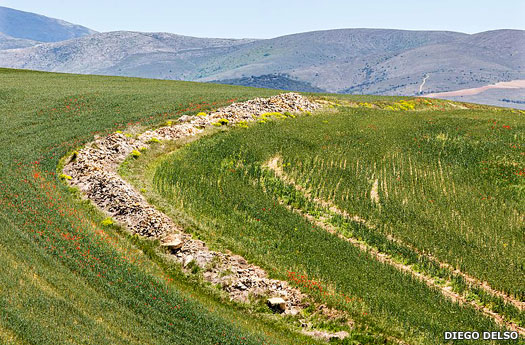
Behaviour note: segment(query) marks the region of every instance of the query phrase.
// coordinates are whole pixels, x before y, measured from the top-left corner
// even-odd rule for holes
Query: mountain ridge
[[[11,8],[0,6],[0,32],[11,37],[15,38],[41,42],[56,42],[79,37],[96,33],[95,31],[83,26],[70,23],[66,21],[45,16],[29,12],[17,10]]]
[[[31,40],[12,37],[3,33],[0,32],[0,50],[23,48],[30,47],[39,44],[40,42],[35,41]]]
[[[473,34],[435,30],[429,31],[413,30],[356,28],[314,31],[287,35],[269,39],[241,39],[203,38],[158,32],[149,33],[129,31],[119,31],[86,34],[82,36],[61,41],[44,43],[0,35],[0,67],[28,69],[59,72],[108,75],[220,83],[294,90],[322,90],[335,93],[388,95],[422,95],[483,86],[498,82],[525,79],[525,31],[509,29],[493,30]],[[505,97],[498,93],[498,100]]]

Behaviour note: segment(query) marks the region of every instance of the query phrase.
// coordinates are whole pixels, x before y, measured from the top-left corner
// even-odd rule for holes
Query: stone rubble
[[[318,110],[321,106],[296,93],[287,93],[267,98],[258,98],[240,103],[233,103],[206,116],[182,116],[177,124],[147,131],[135,138],[117,132],[101,138],[97,138],[75,154],[64,168],[63,173],[72,177],[68,182],[79,189],[85,196],[111,217],[133,233],[148,237],[159,238],[162,246],[168,248],[171,254],[170,258],[178,262],[188,270],[196,266],[203,272],[204,279],[210,283],[220,285],[229,295],[232,300],[247,302],[254,297],[265,297],[277,303],[279,311],[288,314],[295,315],[306,306],[305,297],[299,290],[292,287],[286,282],[268,278],[267,273],[259,267],[248,263],[242,256],[212,251],[208,248],[204,242],[193,238],[176,225],[170,218],[150,205],[141,194],[119,176],[117,172],[118,168],[133,151],[150,147],[152,139],[165,140],[173,140],[196,135],[220,120],[227,119],[229,125],[242,121],[251,122],[257,120],[257,116],[270,112],[293,113]]]
[[[303,334],[316,338],[328,341],[329,342],[333,340],[342,340],[348,337],[349,333],[345,331],[340,331],[335,333],[331,333],[329,332],[316,330],[310,331],[304,331],[303,329]]]

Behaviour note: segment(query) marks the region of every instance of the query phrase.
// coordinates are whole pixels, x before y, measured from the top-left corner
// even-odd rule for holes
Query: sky
[[[0,6],[36,13],[82,25],[101,32],[123,30],[150,32],[166,32],[201,37],[242,38],[270,38],[292,33],[339,28],[379,28],[421,30],[444,30],[471,33],[497,29],[525,29],[525,0],[358,0],[258,0],[254,1],[228,0],[183,0],[149,0],[145,1],[123,0],[0,0]]]

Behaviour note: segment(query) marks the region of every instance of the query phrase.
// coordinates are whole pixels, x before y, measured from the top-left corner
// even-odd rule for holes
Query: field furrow
[[[332,202],[318,198],[312,198],[312,193],[296,183],[293,179],[286,175],[282,168],[282,158],[276,155],[262,166],[273,172],[277,178],[281,179],[284,183],[292,186],[304,196],[318,206],[314,215],[300,208],[290,208],[294,211],[298,212],[309,221],[352,244],[361,250],[370,254],[378,261],[385,263],[414,276],[424,282],[429,286],[440,290],[442,294],[455,302],[463,304],[468,304],[481,311],[509,329],[525,335],[525,328],[519,326],[495,311],[485,305],[480,305],[477,301],[467,299],[468,290],[461,293],[453,290],[453,280],[462,277],[469,285],[469,289],[473,286],[480,288],[495,297],[503,299],[506,303],[513,304],[521,313],[523,310],[523,303],[499,291],[495,291],[488,284],[455,269],[451,265],[438,261],[429,254],[423,254],[415,248],[410,247],[417,255],[424,256],[426,260],[430,260],[434,263],[449,270],[451,277],[439,277],[430,275],[428,270],[421,270],[413,265],[405,264],[399,258],[395,258],[386,251],[382,251],[363,240],[352,237],[344,236],[348,232],[336,225],[331,219],[335,215],[340,216],[351,222],[357,222],[366,226],[371,232],[375,229],[358,215],[350,215],[336,207]],[[405,248],[409,246],[389,235],[387,239]],[[280,197],[280,203],[284,202]]]
[[[413,133],[395,133],[409,117],[386,108],[381,114],[376,110],[350,107],[292,120],[261,121],[262,124],[208,136],[172,152],[164,158],[160,151],[149,169],[151,195],[173,215],[184,215],[197,235],[212,245],[236,252],[259,263],[267,270],[298,284],[305,291],[330,291],[330,297],[314,293],[315,298],[326,299],[345,311],[358,323],[362,322],[356,307],[332,300],[332,296],[354,296],[376,320],[375,326],[389,322],[395,327],[402,323],[428,341],[444,333],[445,323],[472,323],[473,329],[483,329],[481,319],[489,319],[498,324],[523,333],[523,314],[520,296],[521,285],[509,282],[519,276],[508,276],[507,289],[484,286],[483,281],[454,262],[454,266],[445,264],[441,254],[397,234],[395,226],[412,226],[413,219],[396,220],[396,225],[383,221],[385,214],[394,216],[390,201],[393,197],[399,200],[397,216],[403,215],[405,207],[424,207],[435,202],[439,193],[450,202],[460,199],[457,219],[467,231],[459,234],[482,244],[476,237],[495,230],[490,228],[480,232],[472,229],[471,218],[465,218],[463,202],[470,194],[463,190],[464,184],[471,181],[457,179],[455,167],[451,163],[452,153],[441,154],[435,162],[421,160],[423,145],[413,139]],[[414,111],[409,119],[423,128],[433,121],[448,121],[448,115]],[[514,229],[520,220],[519,205],[514,216],[499,221],[513,224],[509,232],[497,234],[515,238],[505,248],[520,247],[519,232]],[[423,227],[429,220],[414,216],[417,224],[413,231],[435,242],[443,237],[428,238]],[[396,140],[390,145],[376,146],[371,137],[384,126],[377,138]],[[336,201],[349,202],[357,199],[366,206],[342,208]],[[450,121],[466,116],[472,110],[465,108],[455,112]],[[449,241],[454,241],[454,236],[446,219],[442,224]],[[411,145],[415,142],[415,152],[397,147],[405,142]],[[279,170],[287,179],[278,178],[264,164]],[[430,327],[418,327],[419,320],[435,320]],[[438,219],[426,211],[423,216],[431,216],[434,223]],[[299,181],[295,185],[287,184],[286,180]],[[472,263],[474,257],[460,257]],[[458,319],[451,321],[450,315],[456,315]],[[403,181],[403,190],[399,187],[398,181]],[[513,264],[503,269],[514,270]],[[466,156],[472,154],[463,147]],[[441,302],[429,302],[435,297]],[[501,259],[515,259],[512,255]],[[460,308],[452,312],[446,308]]]

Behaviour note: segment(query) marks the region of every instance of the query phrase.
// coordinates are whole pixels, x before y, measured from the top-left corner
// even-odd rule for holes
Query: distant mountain
[[[237,46],[252,42],[253,40],[218,39],[208,38],[198,38],[165,33],[153,33],[125,32],[116,32],[100,33],[62,42],[43,44],[29,48],[0,51],[0,65],[7,67],[63,72],[144,77],[168,79],[189,79],[199,65],[206,63],[210,59],[214,59],[222,55],[230,53]]]
[[[267,40],[237,40],[198,38],[164,33],[114,32],[92,35],[67,41],[40,45],[36,47],[0,52],[0,63],[3,67],[24,68],[52,71],[132,76],[203,81],[223,80],[273,74],[286,74],[319,88],[334,92],[339,91],[363,81],[366,77],[371,64],[377,64],[399,53],[426,45],[453,42],[468,36],[460,33],[365,29],[346,29],[312,32],[285,36]]]
[[[342,90],[361,81],[365,78],[370,65],[379,63],[401,52],[431,44],[453,42],[468,35],[459,33],[447,32],[391,30],[381,29],[340,29],[336,30],[318,31],[289,35],[267,40],[256,41],[240,50],[212,61],[208,65],[202,66],[202,70],[194,76],[198,80],[224,79],[272,73],[285,73],[311,83],[313,85],[334,92]]]
[[[72,24],[62,20],[50,18],[36,14],[17,10],[0,6],[0,33],[16,38],[42,42],[57,42],[80,37],[92,34],[97,32],[82,26]]]
[[[212,81],[212,83],[216,83],[232,85],[237,85],[262,88],[267,88],[283,90],[305,92],[327,92],[324,90],[313,86],[306,82],[293,79],[285,74],[269,74],[267,75],[255,76],[231,79]]]
[[[0,33],[0,50],[8,49],[23,48],[32,46],[37,44],[41,42],[29,40],[16,38]]]
[[[200,38],[164,33],[147,33],[122,31],[90,34],[83,30],[83,37],[32,46],[31,41],[11,41],[15,36],[4,31],[10,37],[0,38],[0,49],[2,45],[19,49],[0,50],[0,63],[0,67],[19,68],[49,71],[212,82],[303,91],[321,91],[356,94],[401,95],[422,95],[478,87],[498,82],[525,79],[525,30],[494,30],[471,35],[457,32],[439,31],[418,31],[375,29],[340,29],[302,33],[261,40]],[[486,102],[505,105],[518,104],[499,100],[508,99],[503,92],[490,92]],[[43,40],[33,35],[47,35],[52,32],[43,27],[39,30],[27,28],[34,40]],[[468,101],[470,97],[466,96],[461,99]]]
[[[369,65],[367,78],[341,92],[345,93],[358,93],[393,95],[405,94],[410,95],[421,94],[477,87],[498,82],[519,79],[525,79],[525,31],[515,30],[498,30],[469,35],[454,41],[443,43],[427,45],[418,48],[405,51],[381,62]]]

